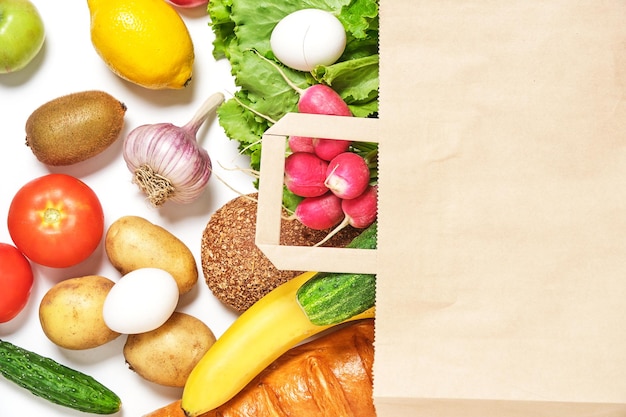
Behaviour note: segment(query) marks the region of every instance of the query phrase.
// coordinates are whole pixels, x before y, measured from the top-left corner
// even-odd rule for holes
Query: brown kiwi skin
[[[56,98],[44,104],[35,110],[28,118],[25,125],[26,137],[26,144],[40,162],[52,166],[63,166],[75,164],[86,160],[95,156],[103,151],[116,141],[120,135],[124,124],[124,117],[127,109],[126,105],[106,92],[97,90],[90,90],[70,94]]]

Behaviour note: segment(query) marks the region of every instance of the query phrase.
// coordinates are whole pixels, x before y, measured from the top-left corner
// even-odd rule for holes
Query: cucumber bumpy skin
[[[12,344],[6,341],[0,340],[0,373],[7,379],[28,390],[33,394],[56,404],[77,410],[97,414],[112,414],[118,412],[121,406],[120,398],[112,391],[90,376],[61,364],[51,359]]]
[[[376,276],[372,274],[332,273],[318,273],[297,290],[297,298],[298,302],[312,323],[319,326],[332,325],[337,324],[370,308],[375,305]],[[376,249],[377,239],[377,223],[375,222],[354,239],[347,247],[363,249]]]

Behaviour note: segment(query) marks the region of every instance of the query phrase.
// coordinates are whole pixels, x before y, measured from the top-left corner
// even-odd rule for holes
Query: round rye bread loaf
[[[201,258],[202,270],[208,287],[219,300],[236,311],[243,312],[268,292],[304,271],[289,271],[276,269],[266,256],[255,246],[256,215],[257,205],[256,201],[257,193],[233,199],[217,210],[210,218],[202,235],[201,250]],[[322,240],[332,229],[321,231],[309,229],[296,220],[286,220],[282,219],[280,245],[297,246],[311,246]],[[348,226],[327,241],[323,246],[344,247],[362,231]]]

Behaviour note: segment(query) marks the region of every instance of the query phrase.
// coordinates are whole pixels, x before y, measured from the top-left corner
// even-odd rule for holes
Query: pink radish
[[[301,113],[318,114],[345,116],[353,116],[347,105],[335,91],[327,85],[317,84],[303,90],[294,85],[293,88],[300,93],[301,97],[298,104],[298,109]],[[352,141],[320,138],[313,138],[312,143],[314,151],[320,158],[329,161],[340,153],[347,151]]]
[[[370,179],[370,173],[368,165],[363,157],[353,152],[343,152],[332,159],[328,165],[324,185],[330,189],[334,194],[343,199],[350,199],[358,197],[365,190],[369,183]]]
[[[298,105],[298,109],[300,113],[321,114],[343,116],[352,116],[352,112],[341,96],[330,87],[324,84],[316,84],[304,89],[297,86],[294,82],[290,80],[280,66],[275,62],[267,58],[255,50],[253,50],[259,57],[267,62],[275,68],[290,87],[300,95]]]
[[[297,108],[300,113],[328,115],[343,116],[353,116],[350,108],[337,92],[327,85],[323,84],[316,84],[304,89],[299,87],[289,79],[279,65],[255,51],[261,58],[273,66],[279,73],[288,85],[290,87],[300,95]],[[338,154],[347,150],[351,142],[346,140],[322,139],[314,139],[314,148],[315,152],[319,157],[328,161]]]
[[[301,197],[316,197],[326,193],[328,190],[324,183],[327,171],[328,163],[311,153],[301,152],[297,152],[289,155],[285,161],[285,170],[284,183],[288,190]]]
[[[353,227],[361,229],[369,227],[377,218],[377,185],[371,186],[369,184],[365,191],[356,198],[347,200],[341,200],[341,208],[345,218],[321,241],[314,246],[319,246],[327,241],[344,228],[349,225]]]
[[[324,84],[315,84],[303,90],[291,82],[290,80],[286,79],[288,83],[294,90],[300,94],[300,98],[298,104],[298,109],[301,113],[333,115],[340,116],[352,116],[351,110],[342,98],[330,87]]]
[[[293,88],[300,93],[301,97],[298,104],[298,110],[302,113],[331,115],[344,116],[353,116],[346,103],[333,89],[326,85],[320,84],[316,84],[304,90],[300,89],[293,84]],[[339,154],[348,150],[352,141],[336,139],[312,138],[312,144],[314,153],[324,160],[329,161]]]
[[[313,152],[322,159],[329,161],[341,153],[346,152],[351,144],[351,142],[346,140],[339,140],[319,138],[313,138],[312,141]]]
[[[342,210],[344,213],[349,224],[356,228],[367,228],[376,220],[377,214],[377,185],[373,186],[368,186],[365,191],[359,196],[353,199],[346,200],[342,200]]]
[[[313,139],[309,137],[297,136],[290,136],[288,140],[288,145],[292,152],[303,152],[314,153]]]
[[[338,224],[344,216],[341,207],[341,199],[330,192],[321,196],[304,198],[297,206],[295,212],[295,217],[304,225],[312,229],[319,230],[323,230],[328,229]]]

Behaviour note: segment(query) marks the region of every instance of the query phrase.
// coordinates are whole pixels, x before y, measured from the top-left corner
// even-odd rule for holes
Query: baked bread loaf
[[[202,235],[201,248],[201,264],[205,280],[212,293],[222,302],[238,312],[243,312],[259,299],[273,289],[304,271],[288,271],[276,269],[255,244],[256,218],[257,205],[256,201],[257,193],[236,197],[217,210],[210,218]],[[330,231],[320,231],[308,228],[296,220],[282,220],[280,244],[292,246],[312,246],[322,240]],[[323,246],[344,247],[362,231],[351,227],[347,227],[325,242]]]
[[[261,373],[233,398],[221,406],[199,417],[261,417],[268,416],[285,417],[289,416],[308,417],[330,416],[335,417],[376,417],[373,399],[373,387],[372,368],[374,357],[374,318],[353,322],[305,344],[293,348],[283,355]],[[143,417],[185,417],[179,399]]]

